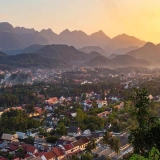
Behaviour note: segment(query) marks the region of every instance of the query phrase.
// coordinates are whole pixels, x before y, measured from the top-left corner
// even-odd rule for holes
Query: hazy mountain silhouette
[[[21,28],[16,29],[11,25],[9,23],[5,22],[6,23],[0,23],[0,48],[1,50],[4,49],[8,50],[13,49],[17,49],[24,48],[32,44],[47,44],[48,42],[45,38],[41,36],[38,32],[28,33],[28,29],[23,28],[19,29]],[[17,31],[18,30],[21,32],[17,33]],[[22,32],[23,29],[23,34],[21,34]]]
[[[38,53],[42,56],[46,58],[62,60],[63,61],[65,61],[72,64],[72,63],[74,64],[83,62],[89,59],[89,58],[88,54],[82,52],[78,50],[72,46],[62,45],[47,45],[45,46],[36,52]]]
[[[71,67],[71,65],[70,65],[66,62],[59,60],[51,59],[42,57],[40,54],[34,53],[26,53],[28,54],[23,54],[8,56],[2,56],[0,59],[0,64],[9,66],[14,67],[28,67],[26,68],[35,67],[51,67],[57,69],[66,68],[64,69]]]
[[[119,65],[119,66],[126,67],[124,66],[136,67],[134,66],[139,67],[148,67],[152,64],[150,62],[142,59],[138,59],[129,55],[118,55],[120,56],[116,56],[116,57],[112,59],[112,62]]]
[[[94,51],[102,54],[103,55],[107,55],[106,51],[100,47],[98,46],[86,46],[80,49],[79,50],[86,53],[89,53]]]
[[[133,50],[135,50],[139,48],[140,47],[134,46],[129,46],[131,47],[123,48],[119,48],[114,50],[113,48],[112,52],[119,55],[125,54]]]
[[[22,27],[15,27],[14,30],[16,33],[21,35],[26,34],[32,34],[36,32],[34,28],[30,29]]]
[[[4,22],[0,23],[0,31],[3,32],[14,32],[14,29],[12,25],[7,22]]]
[[[109,37],[101,30],[90,35],[88,35],[84,32],[80,30],[70,31],[67,29],[63,31],[59,34],[54,33],[51,29],[43,29],[39,32],[34,29],[30,29],[22,27],[15,27],[15,28],[10,24],[6,22],[2,23],[0,23],[0,49],[3,50],[23,49],[31,45],[36,44],[40,44],[44,45],[51,44],[65,44],[70,46],[71,45],[77,48],[81,48],[81,50],[85,46],[89,46],[88,48],[91,52],[94,51],[98,52],[106,56],[113,53],[120,54],[125,54],[125,53],[142,46],[146,43],[132,36],[127,35],[125,34],[119,35],[115,37],[112,39]],[[105,46],[105,52],[104,49],[98,50],[94,49],[94,50],[91,49],[91,45],[92,47],[99,47],[104,48]]]
[[[6,56],[6,54],[0,51],[0,56]]]
[[[55,33],[50,29],[45,29],[47,30],[44,29],[40,31],[40,34],[47,39],[49,44],[51,44],[58,43],[59,39],[58,35]]]
[[[96,46],[104,46],[109,43],[109,41],[112,39],[106,35],[102,30],[99,31],[94,33],[90,35],[89,39],[90,39],[91,44],[95,45]]]
[[[128,52],[127,55],[130,55],[134,57],[139,59],[143,59],[148,61],[152,61],[153,62],[158,60],[156,59],[160,59],[160,52],[159,45],[157,45],[157,46],[150,42],[147,42],[144,46],[138,49]]]
[[[131,46],[133,46],[142,47],[146,42],[132,36],[126,35],[127,34],[122,34],[120,35],[119,35],[110,40],[107,47],[109,46],[109,48],[111,48],[113,50],[121,48],[127,48]]]
[[[30,46],[23,49],[19,49],[7,50],[3,50],[6,54],[11,55],[13,55],[25,53],[34,53],[44,47],[45,45],[34,44]]]
[[[112,54],[106,58],[111,59],[112,59],[120,55],[118,54]]]
[[[90,58],[99,57],[97,56],[101,56],[103,55],[95,51],[94,51],[92,52],[91,52],[88,54]]]
[[[103,68],[115,68],[120,67],[118,65],[114,63],[109,59],[103,56],[97,56],[99,57],[95,57],[84,63],[83,66],[87,67],[96,68],[100,68],[98,67]]]
[[[65,44],[75,46],[73,47],[79,48],[84,46],[89,43],[89,36],[85,33],[82,31],[76,31],[78,30],[72,31],[72,32],[67,29],[63,31],[59,34],[60,42],[61,44]]]
[[[127,55],[120,55],[118,56],[117,56],[111,59],[105,58],[107,57],[101,56],[95,57],[84,63],[84,66],[90,67],[94,67],[95,69],[95,67],[108,68],[112,68],[127,67],[125,66],[132,67],[148,67],[152,64],[150,62],[143,60],[134,58],[134,57]]]
[[[32,45],[22,50],[21,49],[21,53],[34,53],[43,48],[45,45],[33,44],[35,45]]]
[[[77,67],[82,66],[89,67],[112,68],[127,67],[125,66],[132,67],[150,67],[151,63],[145,60],[135,58],[129,55],[117,55],[117,56],[110,59],[105,57],[101,54],[97,52],[94,51],[90,53],[85,53],[78,50],[74,47],[73,46],[61,45],[30,45],[32,46],[28,47],[20,51],[24,54],[20,54],[12,56],[1,56],[0,60],[0,64],[18,67],[28,67],[39,66],[59,68],[68,68],[72,66],[76,66]],[[1,53],[0,55],[4,55],[6,54]],[[152,47],[152,44],[148,44],[146,45],[151,45]]]

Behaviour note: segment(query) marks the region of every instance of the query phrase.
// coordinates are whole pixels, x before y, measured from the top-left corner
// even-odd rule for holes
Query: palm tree
[[[112,150],[113,146],[113,143],[112,134],[106,131],[103,136],[102,143],[106,145],[107,146],[108,145]]]
[[[115,152],[117,155],[117,157],[120,152],[120,141],[118,137],[113,137],[113,148],[112,148]]]
[[[112,134],[106,131],[103,136],[102,142],[104,143],[102,144],[109,145],[109,147],[112,143]]]
[[[96,144],[95,139],[91,139],[91,140],[88,144],[85,149],[87,152],[91,153],[92,150],[96,148]]]

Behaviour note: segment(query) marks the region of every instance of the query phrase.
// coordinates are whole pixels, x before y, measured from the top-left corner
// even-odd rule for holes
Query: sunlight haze
[[[119,34],[125,33],[136,37],[146,41],[151,41],[155,43],[160,43],[160,20],[159,22],[160,14],[160,1],[158,0],[151,1],[151,0],[93,0],[0,0],[0,22],[8,22],[14,26],[23,26],[29,28],[34,28],[38,30],[50,28],[56,33],[60,33],[62,31],[67,28],[72,31],[73,30],[81,30],[89,34],[97,31],[102,30],[111,38]]]

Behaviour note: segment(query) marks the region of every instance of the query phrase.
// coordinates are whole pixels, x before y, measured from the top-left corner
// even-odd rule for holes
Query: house
[[[102,108],[103,106],[107,106],[108,104],[106,100],[97,100],[98,108]]]
[[[119,110],[123,108],[124,106],[124,102],[122,102],[118,105],[113,107],[116,108]]]
[[[45,142],[42,141],[40,142],[35,141],[34,144],[35,147],[40,150],[45,151],[50,151],[53,146],[52,144]]]
[[[84,101],[84,106],[92,106],[92,101],[89,99],[88,99]]]
[[[119,102],[119,99],[116,97],[111,97],[111,100],[114,101]]]
[[[65,155],[64,151],[60,148],[59,148],[53,147],[55,148],[52,148],[53,153],[56,155],[57,159],[58,160],[59,160],[63,159]]]
[[[83,135],[90,135],[91,133],[92,132],[88,129],[83,131]]]
[[[85,138],[82,138],[76,141],[71,143],[74,148],[73,149],[74,151],[81,150],[79,151],[84,151],[86,146],[89,142],[89,139],[87,137],[83,137]]]
[[[16,151],[19,147],[14,145],[10,145],[9,150],[12,151]]]
[[[28,136],[27,137],[26,133],[20,132],[16,132],[16,134],[17,134],[19,139],[26,139]]]
[[[31,145],[28,145],[26,150],[28,155],[33,155],[38,152],[37,148]]]
[[[45,100],[45,103],[49,105],[53,105],[58,103],[58,98],[57,97],[53,97],[47,100]]]
[[[76,138],[71,136],[63,136],[60,138],[69,142],[70,140],[71,142],[76,141]]]
[[[0,144],[0,148],[6,148],[7,146],[7,142],[4,141],[3,143],[1,140]]]
[[[102,112],[96,115],[99,117],[102,118],[107,118],[110,113],[109,111],[105,111],[103,112]]]
[[[67,129],[68,135],[73,136],[81,135],[82,133],[82,129],[81,131],[80,127],[76,126],[71,126]]]
[[[73,150],[73,146],[71,144],[67,144],[63,146],[64,150],[64,151],[66,155],[72,152]]]
[[[37,156],[37,157],[31,159],[34,160],[42,160],[41,156]]]
[[[70,159],[73,158],[71,157],[80,153],[80,150],[75,150],[77,151],[73,151],[67,154],[66,157],[68,159]]]
[[[57,143],[56,141],[56,146],[62,146],[67,144],[71,142],[71,141],[63,139],[58,139]]]
[[[53,123],[54,117],[50,116],[48,116],[47,118],[46,116],[45,122],[49,123],[52,127]]]
[[[60,103],[62,103],[67,100],[62,96],[61,97],[59,100]]]
[[[45,108],[43,111],[42,108],[36,107],[34,109],[34,112],[30,113],[29,116],[30,117],[35,117],[40,116],[45,112]]]
[[[45,154],[41,156],[41,159],[44,160],[56,160],[56,155],[51,151],[45,153],[43,153]]]
[[[1,138],[3,141],[10,142],[10,143],[14,141],[18,141],[18,135],[17,134],[11,135],[13,134],[6,134],[4,132]]]
[[[88,136],[89,139],[94,139],[96,143],[98,143],[102,140],[103,136],[103,133],[97,133],[95,132]]]

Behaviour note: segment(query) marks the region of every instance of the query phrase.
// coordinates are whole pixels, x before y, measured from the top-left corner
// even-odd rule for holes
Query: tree
[[[102,141],[105,145],[107,145],[114,151],[118,154],[120,151],[120,141],[118,137],[117,137],[112,136],[112,134],[107,132],[107,130],[104,134]]]
[[[109,145],[111,149],[113,145],[112,140],[112,134],[106,131],[103,136],[102,142],[104,143],[102,144]]]
[[[12,160],[13,156],[12,154],[8,154],[7,158],[10,160]]]
[[[120,150],[120,141],[118,137],[114,137],[112,138],[113,140],[113,148],[112,148],[115,152],[115,153],[119,154]]]
[[[47,142],[50,143],[54,143],[59,139],[57,137],[53,136],[47,136]]]
[[[63,122],[61,122],[57,125],[56,129],[56,133],[60,134],[61,135],[67,135],[67,130]]]
[[[96,148],[96,146],[95,139],[91,139],[91,140],[88,144],[85,149],[87,152],[91,153],[92,150]]]
[[[34,145],[34,138],[33,137],[29,137],[24,141],[29,144]]]
[[[83,93],[82,96],[82,100],[85,100],[86,98],[86,93]]]
[[[84,114],[82,110],[78,108],[77,108],[76,112],[77,114],[75,118],[77,123],[80,124],[83,122],[84,118]]]
[[[79,160],[78,156],[77,155],[73,155],[70,159],[67,160]]]
[[[142,156],[137,154],[133,154],[131,158],[129,159],[132,160],[159,160],[160,158],[160,154],[159,150],[154,147],[153,147],[151,151],[150,150],[148,158],[146,158]]]
[[[92,132],[96,130],[97,128],[97,126],[93,123],[91,123],[87,125],[87,129],[90,129]]]
[[[130,132],[129,141],[132,145],[134,148],[134,153],[139,154],[145,156],[147,156],[150,150],[155,146],[156,146],[159,150],[160,146],[159,142],[160,138],[159,134],[157,134],[156,135],[157,131],[159,133],[160,129],[159,130],[160,123],[159,125],[159,120],[156,119],[158,118],[152,117],[150,116],[148,111],[149,107],[149,100],[147,90],[145,89],[139,90],[141,89],[136,89],[131,99],[134,106],[133,110],[133,114],[136,118],[138,124],[135,129],[131,129]],[[154,132],[156,131],[156,133]]]
[[[17,152],[23,152],[24,151],[22,147],[21,147],[17,149]]]
[[[81,155],[81,160],[93,160],[93,157],[91,153],[87,152]]]

